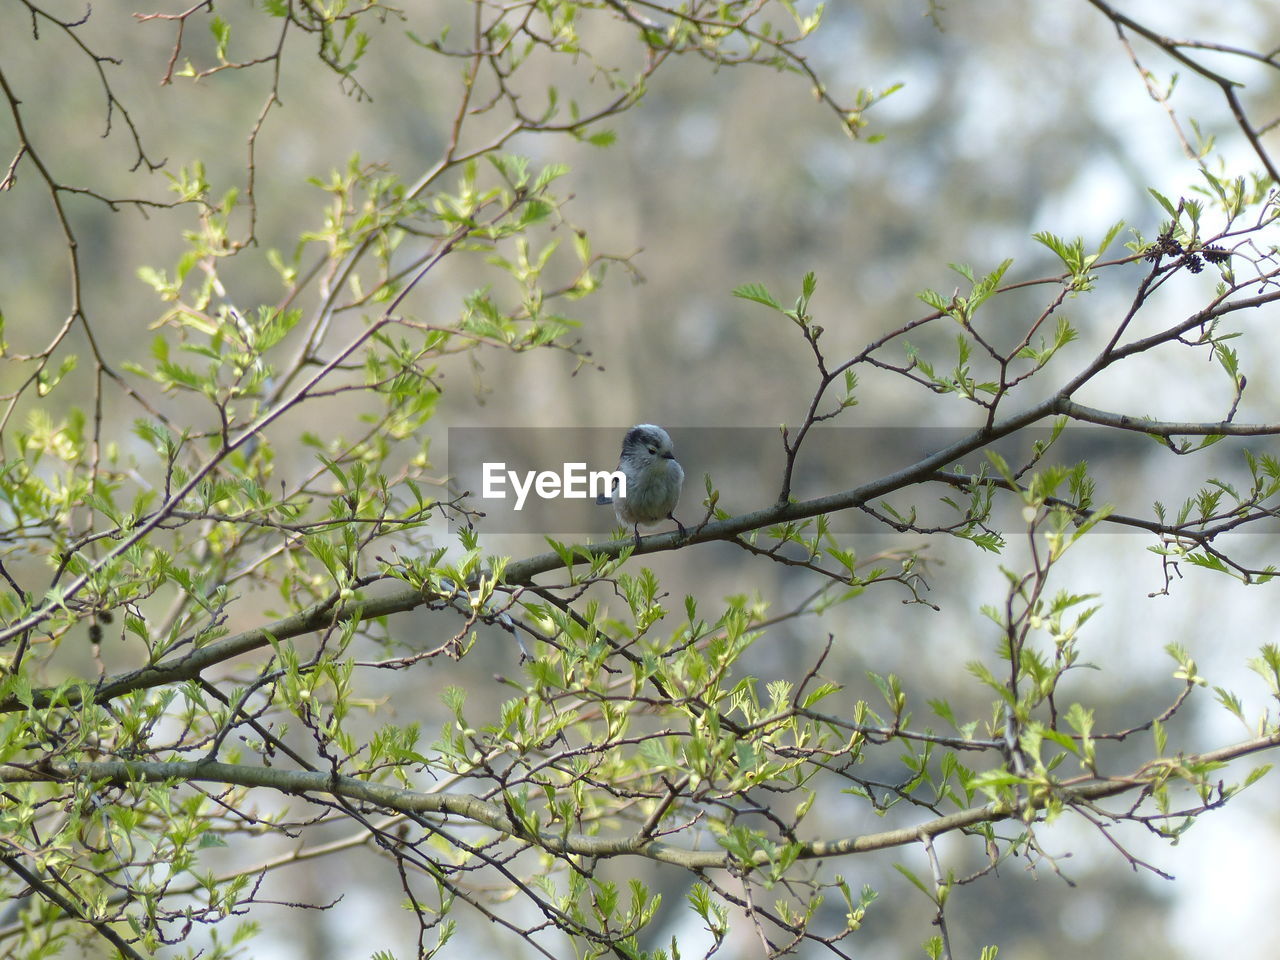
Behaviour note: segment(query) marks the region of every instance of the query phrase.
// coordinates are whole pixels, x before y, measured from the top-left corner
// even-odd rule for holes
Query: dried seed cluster
[[[1203,270],[1205,262],[1213,264],[1223,264],[1231,258],[1231,252],[1215,245],[1204,246],[1197,251],[1190,250],[1177,240],[1171,229],[1161,234],[1151,246],[1146,249],[1144,260],[1154,263],[1164,257],[1182,257],[1177,266],[1185,266],[1192,274],[1198,274]]]

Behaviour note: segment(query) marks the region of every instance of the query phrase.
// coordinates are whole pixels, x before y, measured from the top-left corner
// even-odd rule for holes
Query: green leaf
[[[752,283],[737,287],[732,292],[734,296],[762,304],[778,311],[782,310],[781,305],[762,284]]]
[[[930,899],[934,899],[934,890],[922,880],[913,872],[903,865],[898,863],[893,863],[894,868]]]
[[[230,25],[219,16],[215,15],[211,18],[209,26],[216,42],[216,56],[221,61],[225,61],[230,35]]]
[[[806,694],[800,705],[803,708],[808,708],[828,696],[839,691],[842,687],[838,684],[833,682],[827,682],[822,684],[812,692]]]
[[[1157,191],[1153,188],[1148,187],[1148,192],[1153,196],[1169,215],[1172,218],[1176,220],[1178,213],[1176,207],[1171,203],[1167,197]]]

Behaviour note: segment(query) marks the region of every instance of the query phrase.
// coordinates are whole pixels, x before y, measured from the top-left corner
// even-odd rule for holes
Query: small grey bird
[[[632,526],[637,546],[640,542],[639,526],[656,524],[665,518],[675,522],[682,536],[688,536],[684,525],[672,514],[680,496],[684,473],[674,456],[670,437],[661,427],[650,424],[640,424],[631,428],[624,437],[618,469],[626,478],[625,494],[612,490],[613,496],[598,495],[597,504],[614,504],[616,518],[621,524]]]

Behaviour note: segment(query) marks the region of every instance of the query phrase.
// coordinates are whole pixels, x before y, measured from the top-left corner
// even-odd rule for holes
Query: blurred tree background
[[[1168,216],[1147,188],[1177,199],[1203,181],[1179,134],[1198,134],[1209,166],[1232,178],[1258,166],[1216,87],[1131,32],[1123,39],[1098,4],[836,0],[797,50],[836,99],[865,88],[876,102],[848,130],[803,74],[692,56],[673,58],[645,82],[640,103],[581,136],[520,132],[503,149],[570,171],[557,184],[566,200],[544,231],[562,246],[541,281],[549,288],[572,283],[580,265],[562,256],[579,232],[589,237],[599,288],[556,308],[578,322],[571,351],[481,349],[442,371],[427,472],[444,476],[448,426],[624,428],[638,422],[714,430],[801,422],[815,383],[812,357],[793,327],[730,292],[755,281],[789,302],[810,270],[819,280],[809,312],[823,325],[826,354],[840,358],[922,314],[919,291],[968,288],[949,263],[971,265],[980,276],[1012,257],[1011,280],[1055,274],[1059,259],[1029,238],[1038,231],[1098,238],[1120,219],[1151,240]],[[407,184],[431,170],[449,144],[467,61],[432,48],[465,49],[473,3],[432,0],[359,17],[369,47],[357,63],[354,34],[327,68],[318,36],[294,33],[281,60],[257,6],[235,0],[175,21],[180,9],[15,0],[0,8],[0,67],[14,109],[0,126],[3,157],[16,158],[23,139],[40,145],[56,179],[95,194],[60,196],[77,241],[79,294],[105,359],[118,370],[148,362],[164,305],[140,268],[173,273],[185,232],[206,229],[223,214],[170,203],[169,181],[203,178],[212,202],[238,190],[224,233],[228,252],[252,234],[255,243],[219,262],[212,302],[277,303],[282,279],[263,251],[290,265],[303,230],[325,242],[325,187],[354,169],[399,171]],[[985,943],[1021,960],[1093,952],[1109,958],[1274,955],[1280,821],[1271,777],[1171,845],[1134,827],[1121,840],[1133,856],[1178,879],[1139,868],[1084,822],[1065,818],[1041,835],[1054,866],[1015,859],[954,894],[949,906],[955,956],[976,956]],[[1073,674],[1069,686],[1087,688],[1103,729],[1159,714],[1179,693],[1163,647],[1182,644],[1214,683],[1248,694],[1255,713],[1264,693],[1244,665],[1278,617],[1275,586],[1224,595],[1223,577],[1184,565],[1172,585],[1142,534],[1101,532],[1084,539],[1058,568],[1073,592],[1103,594],[1090,630],[1106,672]],[[822,675],[869,701],[879,696],[866,672],[907,676],[919,699],[940,697],[968,716],[987,700],[963,665],[990,652],[996,634],[979,609],[1007,588],[999,564],[1018,569],[1026,546],[1015,540],[998,560],[962,539],[930,544],[922,559],[927,605],[891,598],[783,621],[743,656],[742,669],[758,677],[786,676],[836,638]],[[258,904],[249,955],[271,959],[408,953],[417,927],[377,852],[359,846],[341,859],[318,857],[269,874],[262,901],[335,905],[321,912]],[[9,356],[42,351],[69,315],[67,240],[40,176],[25,163],[0,191],[0,302]],[[489,625],[464,659],[378,675],[369,714],[350,720],[366,737],[385,716],[435,732],[452,717],[440,694],[447,684],[469,690],[468,708],[483,716],[510,696],[505,680],[522,670],[512,637]],[[582,19],[581,54],[538,52],[524,74],[524,108],[536,116],[553,85],[562,102],[607,103],[607,82],[645,69],[645,51],[603,14],[655,15],[646,4],[617,1]],[[781,611],[799,606],[810,587],[799,574],[716,541],[630,561],[652,567],[673,600],[745,594]],[[1200,355],[1128,367],[1090,387],[1080,401],[1173,419],[1217,420],[1233,398]],[[871,383],[840,425],[857,427],[837,490],[907,465],[865,445],[920,426],[973,428],[972,406],[938,403],[900,378]],[[918,956],[936,907],[892,868],[916,855],[891,850],[835,864],[855,890],[868,883],[881,893],[851,949],[855,956]],[[1124,4],[1124,13],[1166,35],[1266,51],[1280,44],[1280,8],[1264,0],[1215,5],[1156,1]],[[64,351],[83,358],[64,385],[12,415],[11,433],[34,415],[58,421],[77,407],[108,423],[138,417],[137,405],[121,391],[101,392],[82,324],[71,324]],[[316,472],[315,451],[288,441],[302,431],[353,433],[379,406],[339,395],[308,404],[306,417],[262,432],[281,478]],[[1069,366],[1086,361],[1126,307],[1142,264],[1105,275],[1088,299],[1063,308],[1084,335],[1062,352]],[[677,937],[687,957],[707,949],[696,918],[681,906],[692,878],[627,863],[619,875],[640,875],[667,905],[648,941],[654,949]],[[492,280],[480,258],[447,263],[416,304],[423,323],[451,324],[465,298]],[[1123,484],[1105,494],[1138,507],[1195,493],[1165,461],[1118,464]],[[835,779],[804,828],[816,836],[844,836],[886,828]],[[1250,111],[1280,110],[1275,64],[1205,48],[1196,55],[1230,70]],[[1206,695],[1178,714],[1186,749],[1207,749],[1238,739],[1244,730]],[[1240,420],[1276,422],[1275,341],[1256,343]],[[138,668],[135,654],[109,642],[61,650],[51,680]],[[491,922],[470,917],[443,955],[515,953]],[[149,399],[173,424],[217,430],[201,397],[153,390]],[[249,629],[281,600],[246,583],[226,627]],[[922,538],[910,532],[849,536],[861,555],[919,547]],[[1208,275],[1162,291],[1151,330],[1179,315],[1180,297],[1212,288]],[[395,631],[447,636],[456,628],[449,610],[404,615]],[[3,562],[20,584],[48,578],[47,560],[12,549]],[[546,549],[541,537],[511,535],[486,539],[486,552],[522,557]],[[984,855],[950,836],[937,844],[959,873],[983,869]],[[992,308],[1018,330],[1044,299],[1013,293]],[[496,108],[467,127],[468,150],[499,134],[505,118]],[[438,515],[412,535],[421,552],[456,541]],[[1248,534],[1236,548],[1261,565],[1275,550],[1274,535]],[[745,923],[731,932],[724,956],[763,955]],[[923,352],[949,347],[954,329],[928,327],[911,342]],[[691,469],[681,516],[696,519],[703,478]],[[287,853],[290,840],[265,833],[252,862]],[[0,387],[14,395],[31,368],[7,361]],[[539,918],[517,899],[496,907],[531,925]],[[766,505],[735,501],[732,486],[716,477],[736,512]],[[242,851],[209,852],[241,865]]]

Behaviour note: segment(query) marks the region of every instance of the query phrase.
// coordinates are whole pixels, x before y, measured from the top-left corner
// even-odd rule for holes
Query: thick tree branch
[[[547,831],[534,835],[508,815],[506,806],[462,793],[424,793],[325,772],[297,771],[204,760],[191,762],[147,762],[113,761],[54,762],[34,766],[0,765],[0,783],[83,780],[128,787],[141,782],[211,782],[229,786],[263,787],[305,798],[324,797],[374,804],[382,809],[407,814],[431,814],[460,817],[536,845],[556,855],[604,858],[634,855],[694,870],[733,868],[736,858],[722,850],[692,850],[637,835],[614,837]],[[800,859],[828,858],[910,845],[922,839],[1016,817],[1024,819],[1045,807],[1043,800],[1023,799],[1012,805],[991,803],[971,807],[912,826],[826,841],[803,842]],[[1128,776],[1057,786],[1054,799],[1065,805],[1101,800],[1143,789],[1162,776],[1164,758],[1154,759]],[[1197,755],[1176,758],[1180,767],[1222,763],[1280,746],[1280,731]],[[766,866],[769,858],[760,852],[752,865]]]
[[[845,491],[803,501],[775,503],[756,511],[708,523],[683,536],[676,532],[657,534],[642,538],[639,548],[629,539],[574,547],[576,554],[615,558],[628,548],[641,555],[715,541],[733,541],[742,534],[789,521],[796,521],[854,508],[920,482],[940,479],[952,482],[944,468],[966,456],[1043,419],[1061,414],[1122,429],[1168,436],[1226,434],[1247,436],[1280,434],[1280,426],[1219,423],[1168,423],[1093,410],[1060,395],[1046,400],[987,429],[980,429],[903,469]],[[366,621],[412,610],[429,603],[448,599],[403,584],[386,595],[339,605],[335,595],[291,616],[221,639],[168,663],[152,665],[104,679],[93,687],[81,687],[60,693],[68,703],[81,703],[81,690],[88,691],[96,702],[104,703],[129,692],[198,677],[206,668],[268,645],[271,637],[280,640],[303,636],[339,622],[354,620]],[[508,564],[502,581],[513,585],[532,584],[537,576],[564,567],[562,557],[554,550]],[[52,702],[54,691],[47,689],[34,692],[34,704],[43,707]],[[1161,532],[1160,526],[1134,518],[1120,518],[1123,524]],[[0,702],[0,713],[25,708],[15,696]]]
[[[1226,421],[1212,422],[1180,422],[1153,420],[1101,410],[1063,399],[1060,403],[1058,412],[1075,420],[1167,438],[1178,436],[1266,436],[1280,434],[1280,424],[1239,424]]]

